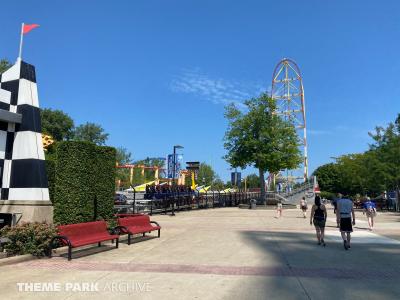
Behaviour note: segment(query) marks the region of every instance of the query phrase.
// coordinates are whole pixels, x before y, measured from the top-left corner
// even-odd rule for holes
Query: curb
[[[0,267],[10,265],[19,263],[36,259],[38,258],[30,254],[25,254],[27,255],[21,255],[5,258],[0,259]]]

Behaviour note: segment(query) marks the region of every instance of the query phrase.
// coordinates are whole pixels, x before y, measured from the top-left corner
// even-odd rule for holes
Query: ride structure
[[[303,156],[303,161],[300,167],[303,171],[297,170],[286,170],[286,184],[293,183],[300,181],[305,182],[308,180],[308,164],[307,141],[307,133],[306,118],[304,90],[301,73],[299,67],[292,59],[284,58],[275,67],[272,78],[271,96],[276,102],[277,108],[275,112],[285,120],[291,122],[294,126],[301,142],[299,146]]]
[[[154,179],[156,183],[157,184],[158,184],[160,179],[159,176],[160,171],[164,171],[165,169],[161,167],[157,166],[147,166],[140,164],[129,164],[121,165],[117,164],[116,167],[116,168],[121,169],[129,169],[130,171],[130,183],[131,185],[133,181],[134,169],[140,169],[141,171],[141,175],[144,179],[145,174],[145,170],[150,170],[154,171]]]

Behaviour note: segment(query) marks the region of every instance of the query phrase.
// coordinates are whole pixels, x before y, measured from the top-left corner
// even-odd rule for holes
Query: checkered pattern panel
[[[0,122],[0,163],[1,185],[1,200],[49,200],[48,184],[45,166],[44,153],[41,138],[41,127],[40,114],[36,82],[35,67],[19,60],[15,65],[1,75],[0,80],[0,109],[6,110],[23,115],[21,124]]]

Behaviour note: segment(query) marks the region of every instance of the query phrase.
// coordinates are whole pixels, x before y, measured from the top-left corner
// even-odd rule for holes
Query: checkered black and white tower
[[[19,210],[22,214],[23,220],[35,221],[50,220],[48,214],[38,207],[51,206],[49,194],[41,132],[41,123],[35,69],[32,65],[18,59],[17,63],[1,75],[0,80],[0,161],[1,191],[0,208],[2,212],[8,209],[3,207],[7,206],[9,211]]]

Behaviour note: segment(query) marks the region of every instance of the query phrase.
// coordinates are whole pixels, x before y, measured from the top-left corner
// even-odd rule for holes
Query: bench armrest
[[[117,226],[112,229],[112,234],[115,234],[120,235],[121,233],[121,229],[122,229],[124,233],[128,233],[129,231],[127,227],[123,226]]]
[[[158,222],[154,221],[150,221],[150,223],[156,224],[156,225],[161,227]]]
[[[70,247],[71,247],[71,241],[67,238],[69,237],[59,235],[54,237],[53,237],[50,243],[50,247],[53,248],[53,245],[54,241],[58,240],[62,240],[63,241]]]

